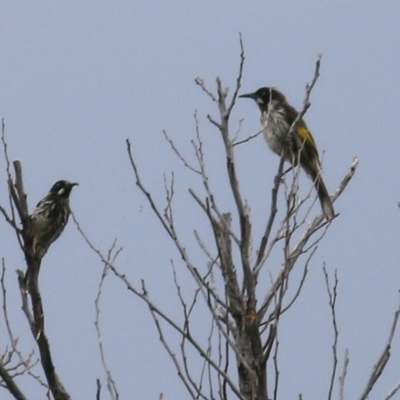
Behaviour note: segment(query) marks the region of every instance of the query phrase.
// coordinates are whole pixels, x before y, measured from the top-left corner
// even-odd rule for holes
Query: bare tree
[[[174,208],[175,176],[173,172],[170,180],[164,179],[166,202],[163,206],[145,186],[130,143],[127,139],[127,151],[138,188],[143,193],[156,217],[178,251],[185,267],[192,277],[196,287],[190,299],[184,296],[176,265],[172,263],[173,279],[183,315],[182,321],[175,320],[158,305],[154,303],[144,280],[138,288],[106,257],[92,244],[76,221],[78,227],[85,239],[102,261],[131,291],[148,305],[162,344],[169,355],[191,399],[229,399],[233,393],[236,398],[247,400],[278,399],[280,379],[279,364],[279,323],[281,316],[289,310],[299,297],[308,273],[308,266],[326,232],[334,221],[326,221],[323,214],[311,217],[315,201],[311,192],[303,199],[299,193],[299,168],[284,173],[284,160],[282,156],[272,187],[270,213],[258,246],[254,246],[255,236],[253,229],[250,205],[242,193],[237,171],[240,167],[235,160],[235,149],[258,136],[259,132],[239,141],[240,121],[238,130],[233,136],[229,130],[231,114],[240,89],[245,58],[241,40],[241,52],[238,77],[231,97],[219,78],[216,79],[216,92],[211,91],[202,79],[198,78],[194,81],[217,107],[220,118],[207,117],[212,126],[218,131],[225,151],[226,175],[235,207],[226,211],[217,200],[217,196],[210,183],[211,179],[205,161],[204,144],[197,115],[195,114],[196,137],[193,141],[194,161],[183,155],[169,135],[164,131],[167,142],[184,167],[202,182],[203,193],[188,187],[188,192],[209,222],[210,230],[207,234],[193,233],[198,245],[208,261],[205,265],[196,264],[176,226],[176,214],[180,211]],[[335,309],[338,281],[336,271],[332,286],[327,271],[324,270],[334,332],[332,373],[326,399],[332,398],[338,372],[338,359],[337,348],[339,333]],[[360,399],[366,398],[386,364],[399,310],[396,312],[388,344]],[[193,315],[197,307],[207,307],[210,318],[208,336],[199,337]],[[266,287],[264,279],[260,285],[260,273],[267,270],[271,254],[277,248],[283,256],[276,273],[269,272],[270,282]],[[331,198],[332,203],[343,193],[356,171],[359,159],[355,158]],[[320,60],[318,56],[312,81],[306,88],[304,104],[298,118],[302,118],[310,106],[309,96],[319,76]],[[349,357],[346,351],[342,372],[339,378],[340,395],[343,399]],[[166,325],[176,331],[181,343],[176,348],[165,336]],[[194,349],[203,361],[200,373],[190,361],[190,349]],[[207,235],[214,238],[214,247],[206,246]],[[293,270],[302,271],[299,281],[293,278]],[[283,200],[278,196],[283,189]],[[281,219],[277,220],[278,210]]]
[[[238,171],[241,167],[234,157],[239,146],[245,146],[261,132],[239,139],[241,125],[233,135],[230,130],[231,116],[241,85],[245,60],[242,39],[238,76],[231,97],[223,85],[221,79],[217,77],[215,93],[198,77],[195,82],[217,108],[219,118],[207,116],[210,126],[218,133],[223,146],[226,169],[224,173],[234,207],[227,209],[218,197],[210,182],[214,172],[210,172],[205,160],[204,142],[197,113],[195,116],[195,138],[192,142],[194,159],[188,158],[181,152],[168,134],[163,132],[167,142],[182,164],[201,183],[201,191],[187,187],[194,206],[201,210],[210,227],[208,232],[193,231],[194,237],[207,262],[197,262],[175,222],[178,211],[174,204],[176,191],[175,174],[164,180],[166,200],[163,204],[148,190],[140,172],[130,141],[126,140],[127,152],[136,184],[182,259],[183,268],[192,276],[195,287],[189,296],[183,288],[178,267],[172,260],[172,277],[177,298],[181,307],[182,319],[175,319],[158,304],[153,301],[145,281],[134,283],[117,267],[117,256],[121,250],[114,243],[107,254],[103,254],[90,240],[73,214],[76,226],[88,244],[102,262],[101,276],[95,301],[96,319],[95,326],[108,394],[111,399],[119,399],[119,392],[104,353],[100,321],[102,286],[110,271],[122,282],[134,296],[145,302],[163,345],[191,399],[208,399],[275,400],[279,398],[280,378],[280,321],[298,299],[308,275],[308,267],[327,231],[337,218],[327,222],[323,214],[314,215],[314,190],[301,198],[299,189],[300,169],[294,168],[285,172],[283,156],[279,161],[275,178],[271,185],[271,203],[261,238],[253,228],[255,218],[260,221],[260,215],[252,216],[249,202],[242,192]],[[9,197],[9,209],[0,205],[0,210],[14,232],[34,279],[27,289],[24,273],[19,270],[19,284],[23,310],[40,354],[40,361],[46,380],[33,373],[32,369],[38,362],[31,354],[25,355],[19,351],[7,311],[7,291],[4,284],[5,264],[3,260],[1,285],[3,304],[3,318],[8,328],[10,345],[0,357],[0,384],[17,399],[26,399],[15,380],[16,375],[28,374],[44,387],[49,399],[69,399],[53,364],[44,321],[44,311],[38,284],[38,278],[41,259],[33,257],[29,249],[32,241],[28,208],[23,184],[21,162],[13,161],[15,178],[13,178],[5,139],[3,122],[3,145],[7,169]],[[348,351],[344,356],[342,370],[338,378],[338,347],[339,329],[336,316],[337,287],[339,282],[336,271],[333,280],[324,267],[324,273],[334,335],[332,372],[327,390],[327,400],[332,399],[337,377],[340,399],[344,399],[345,385],[349,361]],[[384,370],[390,357],[390,350],[400,311],[400,306],[395,314],[387,343],[359,399],[366,399]],[[343,193],[356,171],[358,161],[356,157],[331,198],[332,203]],[[320,60],[318,56],[312,81],[306,88],[304,104],[298,118],[303,117],[310,105],[310,94],[319,76]],[[202,326],[208,326],[208,333],[204,335],[195,328],[199,325],[195,315],[198,309],[206,310],[210,320],[200,322]],[[282,255],[277,269],[271,266],[273,253]],[[398,383],[385,398],[390,399],[400,388]],[[102,386],[98,378],[96,399],[100,399]],[[173,329],[176,341],[171,340],[165,329]]]

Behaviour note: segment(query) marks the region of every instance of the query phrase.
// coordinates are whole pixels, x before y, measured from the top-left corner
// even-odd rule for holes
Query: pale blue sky
[[[322,53],[321,76],[313,93],[306,120],[324,156],[325,182],[332,193],[357,155],[361,165],[347,190],[334,206],[340,217],[334,222],[311,264],[309,277],[300,301],[281,321],[281,399],[294,399],[302,392],[305,400],[325,398],[330,368],[332,331],[322,272],[323,261],[331,273],[337,268],[339,277],[338,321],[340,328],[340,355],[349,347],[351,360],[346,392],[349,399],[358,397],[387,338],[400,287],[399,214],[397,203],[400,199],[398,150],[400,146],[398,100],[400,81],[400,4],[396,2],[355,1],[213,2],[209,1],[129,2],[41,2],[3,2],[0,7],[0,116],[5,118],[10,157],[21,159],[31,209],[44,196],[57,179],[71,179],[81,184],[72,192],[71,205],[82,226],[95,244],[105,251],[116,237],[124,250],[117,264],[136,285],[144,278],[155,298],[174,314],[177,301],[171,287],[170,259],[180,260],[134,183],[126,152],[125,139],[129,137],[146,185],[163,201],[163,173],[176,172],[177,206],[183,213],[176,220],[189,246],[194,243],[191,232],[195,227],[207,232],[208,225],[187,194],[187,188],[200,186],[187,171],[183,171],[161,135],[165,128],[181,149],[191,154],[190,140],[194,137],[193,113],[198,110],[210,171],[222,178],[224,159],[217,132],[206,122],[206,114],[216,115],[215,107],[193,82],[197,75],[205,79],[212,90],[217,74],[231,89],[235,83],[239,59],[238,33],[242,32],[246,56],[242,93],[267,85],[278,87],[295,107],[301,108],[305,84],[311,79],[317,54]],[[71,222],[62,237],[50,250],[42,266],[41,283],[48,331],[59,375],[74,399],[94,398],[96,377],[103,377],[94,331],[94,300],[102,267]],[[103,302],[103,326],[106,350],[122,398],[155,399],[164,391],[166,399],[188,398],[159,340],[147,309],[113,278],[106,285]],[[259,233],[269,208],[270,190],[278,161],[260,137],[238,150],[237,159],[243,186]],[[8,266],[10,303],[16,314],[14,325],[25,349],[30,349],[28,326],[20,314],[16,280],[13,271],[24,263],[13,234],[4,222],[0,224],[0,253]],[[371,398],[381,398],[400,378],[400,335],[396,335],[390,364]],[[244,100],[237,103],[232,118],[232,128],[244,117],[242,136],[254,133],[259,129],[257,106]],[[225,184],[215,179],[213,183],[226,209],[233,203],[225,196]],[[1,156],[2,186],[0,204],[7,204],[4,161]],[[11,398],[2,390],[0,398]]]

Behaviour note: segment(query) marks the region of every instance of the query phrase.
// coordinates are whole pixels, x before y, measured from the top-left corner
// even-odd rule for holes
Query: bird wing
[[[309,131],[307,127],[302,120],[299,124],[297,131],[301,139],[302,143],[302,145],[306,148],[310,150],[312,149],[312,151],[315,155],[317,160],[319,160],[318,150],[317,149],[315,141],[312,135]],[[303,122],[303,124],[300,123]]]

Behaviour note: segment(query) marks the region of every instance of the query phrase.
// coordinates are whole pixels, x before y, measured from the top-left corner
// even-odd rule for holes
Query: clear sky
[[[305,118],[324,156],[324,180],[333,193],[356,155],[360,160],[358,171],[347,190],[334,206],[339,215],[316,253],[302,297],[282,321],[281,354],[281,399],[295,399],[301,392],[306,400],[326,398],[331,360],[332,328],[322,272],[323,262],[331,273],[337,268],[339,279],[338,319],[340,334],[339,350],[351,349],[346,398],[359,396],[387,338],[400,287],[399,207],[399,125],[398,101],[400,84],[400,3],[393,1],[311,1],[225,1],[1,2],[0,11],[0,117],[5,118],[10,157],[23,162],[25,183],[31,210],[59,178],[80,182],[71,195],[71,206],[87,234],[97,246],[105,252],[116,238],[123,249],[117,263],[135,285],[145,278],[152,296],[174,315],[179,315],[171,274],[170,259],[183,269],[177,254],[136,186],[127,157],[125,139],[130,138],[144,180],[163,205],[163,173],[176,172],[177,221],[189,248],[194,244],[192,232],[196,228],[207,234],[208,224],[187,193],[187,187],[199,187],[192,175],[182,169],[161,134],[164,128],[183,151],[190,155],[194,129],[193,113],[197,110],[206,146],[209,171],[223,177],[223,152],[215,130],[207,123],[206,114],[218,115],[216,108],[193,82],[200,75],[212,89],[216,75],[220,76],[225,86],[233,88],[238,71],[239,55],[238,35],[242,33],[246,56],[242,92],[249,92],[266,85],[278,87],[298,109],[302,105],[305,84],[312,78],[317,54],[322,53],[321,76],[311,97],[312,105]],[[40,277],[48,331],[58,373],[73,399],[94,398],[96,377],[103,378],[94,326],[94,301],[102,267],[71,222],[62,237],[53,245],[45,259]],[[107,280],[102,305],[102,321],[106,354],[123,399],[156,399],[162,391],[167,399],[187,398],[170,360],[163,350],[147,309],[114,278]],[[270,191],[278,160],[259,137],[238,152],[240,175],[259,230],[269,207]],[[10,306],[13,310],[15,330],[26,350],[32,347],[28,325],[21,315],[15,270],[25,264],[9,226],[0,223],[0,252],[8,268]],[[399,379],[400,337],[397,333],[389,366],[371,398],[382,398]],[[246,100],[238,102],[232,116],[232,128],[244,117],[242,137],[259,130],[257,106]],[[2,206],[8,204],[4,158],[0,158]],[[221,190],[223,204],[231,206]],[[2,390],[0,398],[11,398]],[[32,385],[23,381],[24,390]]]

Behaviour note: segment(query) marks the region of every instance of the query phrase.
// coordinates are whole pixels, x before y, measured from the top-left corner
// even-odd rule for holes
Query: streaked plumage
[[[41,259],[46,253],[52,243],[60,237],[67,223],[70,214],[69,197],[72,189],[77,183],[62,180],[55,183],[50,190],[47,196],[40,201],[30,217],[30,234],[32,238],[32,246],[33,256],[37,257]]]

